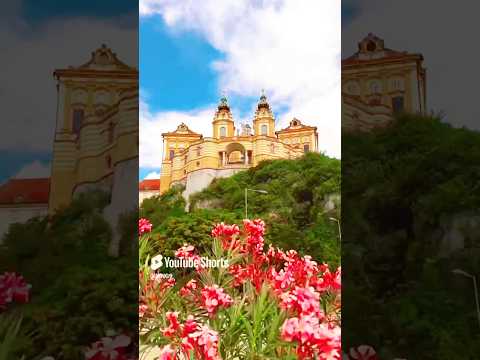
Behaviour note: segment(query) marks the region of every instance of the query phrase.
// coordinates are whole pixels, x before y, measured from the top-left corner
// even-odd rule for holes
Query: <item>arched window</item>
[[[221,128],[220,126],[220,137],[226,137],[226,127],[222,126]]]
[[[268,131],[268,126],[266,124],[262,124],[264,125],[261,125],[261,135],[267,135]]]

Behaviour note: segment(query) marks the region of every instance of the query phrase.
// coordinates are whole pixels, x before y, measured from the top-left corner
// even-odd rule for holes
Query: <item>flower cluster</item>
[[[12,272],[6,272],[2,275],[0,275],[0,311],[5,310],[8,304],[15,302],[18,303],[27,303],[29,300],[31,285],[26,283],[24,277]]]
[[[183,324],[178,320],[179,312],[167,312],[166,317],[169,323],[168,327],[160,330],[164,336],[172,340],[172,343],[165,346],[161,349],[160,359],[170,360],[179,359],[179,354],[183,354],[187,358],[191,358],[192,353],[194,359],[217,360],[221,360],[218,351],[218,333],[207,326],[199,324],[191,314]]]
[[[149,220],[148,220],[144,218],[140,218],[138,221],[139,232],[139,236],[143,235],[145,233],[151,232],[152,226],[152,225]]]
[[[222,222],[222,223],[217,224],[214,228],[211,233],[212,237],[220,239],[224,249],[234,249],[238,247],[239,243],[237,238],[240,233],[240,229],[236,224],[232,225],[227,225]]]
[[[220,288],[217,284],[212,286],[205,286],[201,291],[201,302],[202,306],[208,313],[211,317],[216,312],[219,307],[229,307],[233,302],[232,298],[227,294],[225,293],[223,288]]]
[[[341,339],[339,327],[333,326],[326,323],[321,323],[317,317],[313,315],[301,315],[303,316],[287,319],[283,325],[281,331],[281,335],[284,340],[298,343],[297,354],[299,359],[310,359],[312,358],[328,360],[336,360],[341,358],[340,347]]]
[[[284,293],[280,295],[282,301],[280,306],[293,313],[297,313],[299,316],[312,314],[316,316],[322,318],[324,314],[320,308],[320,297],[319,293],[314,290],[313,287],[295,287],[295,289]]]
[[[195,279],[191,279],[180,289],[179,294],[183,297],[185,297],[192,296],[199,286],[197,281]]]

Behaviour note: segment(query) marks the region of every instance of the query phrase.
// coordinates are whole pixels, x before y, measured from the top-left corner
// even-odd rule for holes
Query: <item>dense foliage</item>
[[[236,174],[228,178],[216,179],[204,190],[191,196],[189,203],[189,213],[186,209],[186,204],[181,195],[183,188],[179,187],[171,189],[160,197],[145,200],[142,204],[140,215],[151,220],[153,227],[153,236],[162,252],[171,256],[175,250],[185,242],[194,244],[200,252],[204,251],[211,242],[209,231],[214,224],[221,221],[229,223],[239,222],[245,217],[244,192],[245,188],[268,191],[266,193],[248,192],[248,216],[264,218],[267,226],[266,242],[285,248],[292,248],[335,266],[339,266],[340,258],[338,226],[334,219],[340,219],[340,161],[317,153],[309,153],[297,160],[280,160],[264,161],[256,167]]]
[[[107,254],[108,245],[111,238],[111,228],[102,216],[102,210],[107,203],[106,194],[99,192],[92,192],[78,197],[72,204],[50,217],[32,219],[24,224],[13,224],[4,238],[0,253],[0,271],[14,271],[22,274],[32,286],[29,304],[22,304],[21,311],[23,315],[22,332],[31,334],[27,340],[22,339],[22,344],[15,347],[17,353],[32,359],[42,355],[53,355],[56,360],[65,359],[84,359],[85,347],[102,337],[109,331],[136,331],[137,276],[136,263],[137,251],[131,246],[126,246],[122,258],[112,258]],[[124,220],[130,219],[131,225],[125,220],[122,238],[126,239],[129,229],[135,229],[130,234],[130,243],[137,231],[137,214],[127,216]]]
[[[476,315],[471,279],[452,274],[452,269],[459,268],[471,274],[480,275],[480,225],[479,221],[480,197],[480,133],[468,130],[452,128],[435,117],[402,115],[392,127],[369,134],[345,134],[342,138],[342,169],[343,227],[344,231],[342,251],[343,273],[343,341],[346,348],[370,343],[377,349],[380,358],[402,357],[443,360],[450,359],[475,359],[480,352],[480,331]],[[457,229],[464,242],[462,247],[448,251],[444,250],[447,232],[453,229],[455,218],[467,218],[464,228]]]

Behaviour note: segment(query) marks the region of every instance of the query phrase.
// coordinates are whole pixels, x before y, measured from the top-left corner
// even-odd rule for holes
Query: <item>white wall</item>
[[[3,236],[8,230],[10,224],[15,223],[23,223],[32,218],[38,216],[46,216],[48,212],[48,207],[47,203],[42,205],[30,206],[24,206],[0,207],[0,243],[1,243]]]

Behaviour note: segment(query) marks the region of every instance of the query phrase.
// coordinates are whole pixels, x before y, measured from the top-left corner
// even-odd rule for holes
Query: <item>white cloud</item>
[[[340,157],[341,146],[340,93],[340,74],[341,20],[339,0],[288,0],[244,1],[228,0],[224,1],[210,0],[201,1],[187,0],[183,1],[167,0],[140,0],[140,15],[145,16],[160,15],[172,31],[194,31],[200,33],[209,43],[223,54],[224,58],[211,64],[219,76],[219,87],[234,96],[258,96],[263,87],[266,91],[273,109],[282,107],[288,109],[279,115],[279,125],[284,126],[295,116],[307,123],[318,127],[320,147],[330,155]],[[155,115],[165,121],[181,115],[180,113],[166,113]],[[196,116],[204,113],[204,109],[182,115],[187,117]],[[206,114],[209,127],[213,110]],[[152,46],[146,43],[141,46]]]
[[[159,179],[160,177],[160,172],[157,172],[153,171],[155,172],[151,172],[147,174],[144,178],[144,180]]]
[[[477,33],[471,25],[478,23],[478,3],[465,1],[457,3],[429,0],[424,1],[408,0],[399,2],[391,1],[366,0],[357,3],[360,11],[353,20],[345,24],[342,33],[342,51],[346,57],[357,50],[357,42],[371,32],[384,39],[386,47],[398,50],[420,53],[424,55],[424,63],[427,69],[427,107],[436,111],[444,111],[448,121],[455,125],[463,125],[474,128],[479,128],[480,109],[477,105],[478,99],[478,77],[477,73],[479,53]]]
[[[50,163],[44,164],[38,161],[34,161],[30,163],[23,166],[13,178],[45,178],[50,177],[51,173],[51,168]]]
[[[154,113],[151,112],[146,102],[141,97],[140,102],[140,140],[139,144],[140,158],[140,167],[157,168],[161,166],[163,155],[163,142],[161,134],[167,132],[174,131],[179,124],[183,122],[192,130],[205,136],[211,136],[211,123],[216,105],[207,106],[202,109],[194,109],[188,112],[173,111]]]

